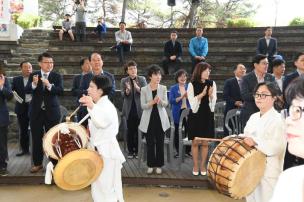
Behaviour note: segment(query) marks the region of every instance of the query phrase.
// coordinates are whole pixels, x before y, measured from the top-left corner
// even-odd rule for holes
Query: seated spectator
[[[101,16],[101,18],[98,18],[98,23],[95,29],[94,28],[94,32],[98,35],[99,42],[102,42],[102,37],[105,32],[106,34],[107,28],[104,20]]]
[[[120,22],[119,25],[120,30],[115,32],[116,46],[112,47],[115,48],[117,51],[120,63],[123,64],[124,62],[124,52],[130,52],[131,50],[131,46],[133,42],[132,36],[130,32],[126,30],[126,23],[124,22]]]
[[[163,67],[165,75],[166,74],[173,73],[177,71],[180,67],[180,65],[182,61],[181,57],[182,53],[182,46],[180,42],[176,40],[177,38],[177,33],[176,31],[172,31],[170,36],[170,40],[165,43],[164,50]],[[169,71],[169,67],[173,70],[174,71]]]
[[[72,29],[72,23],[70,19],[71,15],[70,17],[70,14],[67,14],[64,16],[64,20],[62,22],[62,27],[60,31],[59,32],[59,39],[61,42],[63,38],[63,34],[65,33],[68,33],[71,38],[72,41],[74,41],[74,37]]]

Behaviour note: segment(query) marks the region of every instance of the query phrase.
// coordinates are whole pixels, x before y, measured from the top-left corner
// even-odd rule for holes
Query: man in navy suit
[[[242,124],[244,126],[245,126],[250,116],[254,113],[259,111],[259,110],[256,105],[255,102],[253,95],[254,88],[255,88],[257,84],[266,81],[270,82],[274,82],[275,80],[273,76],[271,74],[267,73],[268,65],[268,60],[266,55],[263,55],[259,54],[254,57],[253,62],[254,70],[244,76],[241,83],[241,95],[244,102],[241,114]]]
[[[224,114],[224,121],[225,123],[225,118],[228,111],[232,109],[239,108],[241,108],[243,106],[243,102],[240,91],[240,86],[242,78],[246,73],[246,68],[243,64],[239,64],[234,67],[234,77],[226,80],[224,84],[223,95],[223,97],[226,102],[226,104]],[[224,127],[224,133],[226,136],[229,135],[226,127]]]
[[[294,64],[297,70],[285,76],[285,78],[283,82],[283,93],[288,88],[289,83],[300,76],[303,76],[304,74],[304,52],[300,52],[296,54],[294,58]],[[298,158],[290,153],[287,148],[285,155],[284,162],[284,170],[294,166],[296,164],[300,165],[304,164],[304,160],[299,158]],[[284,107],[288,109],[290,107],[287,105]],[[285,102],[286,101],[285,96],[285,94],[283,94],[284,98]]]
[[[166,74],[173,73],[177,71],[180,67],[182,61],[181,57],[182,53],[182,46],[180,42],[178,41],[177,40],[177,33],[176,31],[172,31],[170,35],[170,40],[165,43],[164,50],[163,67],[165,75]],[[173,71],[169,72],[169,67],[173,67]]]
[[[82,96],[82,91],[80,89],[81,82],[83,78],[83,76],[91,72],[92,70],[90,63],[89,58],[83,58],[80,60],[80,64],[82,72],[81,74],[77,75],[73,78],[73,82],[72,91],[73,96],[75,96],[77,100],[77,105],[79,105],[78,99]],[[82,117],[83,117],[81,109],[77,114],[77,121],[79,121],[79,118]]]
[[[112,83],[112,89],[110,93],[109,94],[109,98],[112,100],[115,93],[115,81],[114,76],[110,73],[103,70],[103,62],[102,58],[100,54],[96,52],[94,52],[90,55],[89,59],[91,64],[92,70],[92,72],[87,74],[83,76],[80,86],[80,91],[81,95],[86,94],[87,94],[87,90],[92,79],[94,75],[103,75],[109,78]],[[81,109],[79,110],[83,111],[82,115],[83,117],[79,117],[79,120],[81,120],[87,113],[87,111],[86,107],[81,107]],[[85,126],[87,126],[87,121],[82,124]]]
[[[29,108],[29,104],[32,98],[31,94],[26,94],[25,91],[25,87],[28,81],[29,77],[32,72],[32,65],[28,61],[24,61],[20,63],[21,72],[22,74],[21,76],[17,76],[13,78],[12,86],[12,90],[16,92],[23,100],[23,102],[16,100],[15,107],[15,112],[17,115],[18,122],[19,126],[19,140],[21,151],[21,152],[16,154],[16,156],[22,156],[26,154],[29,154],[29,133],[28,129],[29,125],[29,117],[28,112]]]
[[[267,56],[268,60],[268,62],[272,62],[273,58],[274,60],[274,55],[278,54],[277,53],[277,39],[272,37],[272,28],[270,27],[266,27],[265,32],[265,36],[262,38],[258,39],[257,46],[256,54],[262,54]],[[272,68],[271,70],[269,67],[268,72],[272,72]],[[271,64],[270,67],[272,66]]]
[[[11,88],[7,79],[5,76],[4,70],[0,68],[0,176],[4,176],[8,175],[7,168],[8,153],[7,146],[7,139],[9,120],[9,111],[7,105],[7,100],[10,100],[13,96],[13,94]]]
[[[58,96],[63,94],[63,83],[61,75],[52,71],[54,65],[53,58],[50,54],[45,52],[38,56],[38,63],[41,69],[31,74],[28,81],[26,88],[26,93],[32,93],[32,98],[29,109],[30,124],[32,135],[32,155],[34,164],[30,171],[33,173],[40,171],[43,167],[42,165],[43,157],[42,139],[45,131],[46,132],[52,127],[58,124],[60,120],[60,106]]]

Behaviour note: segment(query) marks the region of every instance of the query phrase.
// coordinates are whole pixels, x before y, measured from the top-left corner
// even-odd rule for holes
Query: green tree
[[[304,18],[302,17],[295,17],[289,24],[289,26],[304,26]]]

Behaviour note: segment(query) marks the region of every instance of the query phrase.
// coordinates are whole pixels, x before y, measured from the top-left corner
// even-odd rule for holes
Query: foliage
[[[289,26],[304,26],[304,17],[295,17],[289,24]]]
[[[227,27],[233,28],[244,27],[252,27],[256,24],[250,19],[246,18],[239,18],[235,19],[231,19],[227,20]]]
[[[16,23],[17,24],[23,28],[26,29],[34,27],[36,27],[40,24],[41,18],[39,16],[28,14],[24,14],[15,13],[12,17]]]

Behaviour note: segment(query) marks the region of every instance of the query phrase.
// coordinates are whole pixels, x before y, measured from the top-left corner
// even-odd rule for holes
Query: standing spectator
[[[103,75],[109,78],[112,84],[112,89],[108,96],[109,96],[110,100],[114,98],[113,97],[115,93],[115,81],[114,76],[110,73],[103,70],[103,62],[102,58],[100,54],[96,52],[93,52],[89,57],[92,69],[92,72],[88,73],[85,75],[83,75],[80,86],[80,96],[84,94],[87,95],[87,90],[89,87],[89,85],[93,77],[94,76],[99,75]],[[86,108],[82,107],[81,106],[80,112],[81,110],[81,117],[79,117],[79,121],[80,120],[87,114],[87,112]],[[83,122],[84,127],[85,126],[87,126],[88,121]]]
[[[272,27],[266,27],[265,32],[265,36],[259,39],[258,38],[257,45],[256,54],[260,54],[268,56],[267,57],[269,62],[272,62],[273,58],[274,60],[274,55],[278,54],[277,53],[277,39],[272,37]],[[272,69],[268,69],[268,72],[272,72]],[[269,66],[272,67],[272,65]]]
[[[54,64],[53,57],[48,53],[44,52],[38,56],[38,63],[40,67],[40,70],[32,73],[29,77],[28,82],[26,86],[26,93],[32,93],[32,99],[29,108],[29,112],[30,124],[32,136],[32,151],[33,165],[30,171],[31,173],[35,173],[39,171],[43,168],[42,161],[43,163],[43,155],[42,140],[44,133],[48,131],[52,127],[59,123],[61,114],[60,113],[60,106],[58,96],[63,94],[63,83],[61,75],[52,71]]]
[[[195,177],[199,175],[199,169],[201,175],[206,175],[206,163],[208,151],[208,142],[204,141],[196,140],[195,137],[206,138],[214,138],[214,109],[217,98],[217,91],[215,82],[209,79],[211,68],[210,64],[203,62],[199,62],[196,66],[193,73],[191,81],[188,86],[187,94],[190,103],[191,109],[190,113],[188,117],[188,134],[189,140],[192,140],[192,145],[193,169],[192,173]],[[201,161],[200,168],[198,163],[199,159],[199,146],[201,143]]]
[[[131,60],[125,65],[124,69],[128,76],[124,78],[122,78],[121,83],[121,93],[123,100],[122,115],[126,118],[127,124],[127,139],[128,153],[129,151],[128,158],[137,157],[138,149],[138,127],[142,113],[140,102],[141,88],[147,85],[145,77],[137,75],[137,66],[136,62]]]
[[[31,94],[26,94],[25,92],[25,88],[27,83],[29,79],[29,77],[32,72],[32,67],[31,63],[27,61],[20,62],[20,66],[22,75],[13,78],[12,86],[12,90],[16,92],[23,100],[22,102],[21,102],[17,100],[15,104],[15,112],[17,115],[18,122],[19,126],[19,140],[21,151],[21,152],[16,154],[16,156],[22,156],[28,154],[29,154],[29,118],[28,114],[29,108],[29,104],[32,98]]]
[[[174,119],[175,129],[174,143],[177,154],[176,153],[175,157],[180,157],[178,156],[179,152],[179,126],[180,116],[183,110],[191,108],[190,107],[189,101],[187,98],[187,91],[188,87],[187,78],[187,72],[183,69],[181,69],[176,72],[175,77],[175,82],[177,83],[170,87],[169,99],[171,106],[173,118]],[[186,132],[187,130],[187,126],[186,119],[184,123],[185,129]]]
[[[176,31],[172,31],[170,35],[170,40],[165,43],[164,50],[163,67],[165,75],[166,74],[173,73],[177,71],[180,67],[182,61],[181,57],[182,53],[182,46],[180,42],[178,41],[177,40],[177,36],[178,36]],[[170,68],[174,71],[169,71],[169,69]]]
[[[145,134],[147,145],[147,165],[148,167],[147,174],[153,174],[153,168],[156,167],[156,173],[161,175],[162,171],[161,167],[164,165],[164,133],[170,126],[169,119],[165,108],[168,104],[167,95],[167,89],[165,85],[160,85],[161,77],[161,68],[156,65],[150,65],[148,72],[148,76],[150,80],[149,84],[141,89],[141,105],[143,112],[140,122],[139,129],[143,132],[147,134]]]
[[[206,57],[208,53],[208,42],[207,38],[203,37],[202,38],[203,32],[203,28],[199,27],[197,27],[196,30],[196,37],[195,37],[190,40],[189,47],[189,51],[191,56],[192,66],[191,73],[192,73],[197,63],[201,62],[206,60]]]
[[[273,82],[260,82],[255,88],[253,92],[254,99],[259,111],[251,115],[244,129],[244,143],[251,147],[256,147],[260,151],[266,155],[266,166],[263,177],[253,192],[246,196],[246,202],[268,202],[272,196],[273,190],[280,174],[283,170],[283,164],[286,145],[286,139],[284,136],[284,132],[285,128],[283,120],[280,113],[277,112],[274,108],[274,104],[279,91],[277,85]]]
[[[243,77],[246,73],[246,67],[242,64],[240,63],[234,67],[234,77],[226,80],[224,84],[223,95],[223,97],[226,103],[224,114],[224,124],[225,122],[226,115],[229,110],[237,108],[241,108],[243,105],[243,101],[242,99],[240,90],[241,86],[241,81]],[[224,133],[226,136],[229,135],[227,129],[224,125]]]
[[[268,65],[268,60],[266,55],[259,55],[261,54],[254,56],[253,62],[254,70],[244,76],[241,83],[241,93],[244,103],[241,114],[242,124],[244,127],[252,113],[258,112],[258,109],[255,103],[255,101],[253,95],[253,91],[256,85],[259,83],[266,81],[273,82],[274,78],[271,74],[267,73]]]
[[[75,25],[76,31],[76,39],[78,42],[82,42],[85,41],[86,37],[86,14],[85,1],[83,0],[76,0],[75,3],[76,21]]]
[[[120,30],[115,32],[116,47],[115,45],[114,47],[116,48],[119,59],[119,61],[122,65],[124,62],[124,53],[126,52],[130,52],[131,50],[131,46],[133,42],[132,36],[130,32],[126,30],[126,23],[124,22],[120,22],[119,24],[119,28]]]
[[[297,69],[293,72],[287,75],[286,76],[283,82],[283,93],[287,93],[285,92],[288,87],[289,83],[300,76],[304,75],[304,52],[300,52],[296,54],[294,58],[294,64],[296,68]],[[285,155],[284,164],[284,170],[285,170],[294,166],[295,165],[300,165],[304,164],[304,160],[293,155],[287,150]],[[289,97],[284,97],[284,99],[285,103],[288,98]],[[286,104],[285,105],[285,108],[289,108],[289,106],[290,105]],[[282,95],[285,96],[285,94]]]
[[[73,96],[75,96],[77,100],[77,105],[79,105],[78,99],[82,96],[82,92],[80,88],[82,86],[80,86],[84,75],[85,75],[91,72],[92,70],[90,63],[89,58],[83,58],[80,60],[80,64],[82,72],[81,74],[77,75],[73,78],[73,82],[72,91]],[[77,121],[81,121],[80,120],[79,118],[84,117],[82,109],[77,112]]]
[[[9,100],[14,97],[9,83],[6,77],[5,78],[5,74],[4,69],[0,68],[0,176],[4,176],[8,175],[7,168],[8,153],[7,142],[8,129],[9,121],[9,111],[7,105],[7,100]]]
[[[273,73],[272,75],[275,77],[275,80],[280,90],[280,94],[277,96],[278,102],[276,102],[275,108],[280,111],[284,107],[283,90],[283,84],[285,77],[284,78],[285,66],[285,61],[282,59],[275,59],[272,61]]]
[[[64,20],[62,22],[62,27],[59,32],[59,36],[60,42],[63,38],[63,34],[66,33],[68,33],[71,38],[72,41],[74,41],[74,37],[72,29],[72,23],[70,19],[71,15],[70,17],[70,14],[66,14],[64,17]]]
[[[102,41],[103,34],[105,34],[107,30],[106,24],[105,23],[104,18],[100,17],[102,18],[98,18],[98,23],[95,29],[94,28],[94,32],[98,35],[99,42],[103,42]]]

